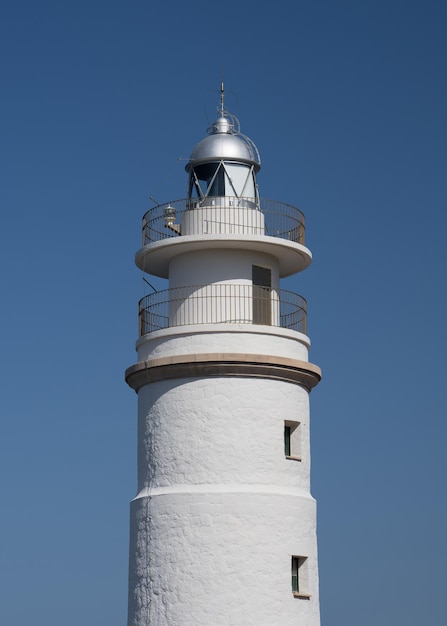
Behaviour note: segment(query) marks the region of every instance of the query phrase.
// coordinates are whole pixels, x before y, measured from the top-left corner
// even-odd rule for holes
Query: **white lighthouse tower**
[[[259,198],[256,176],[260,169],[260,156],[253,142],[240,132],[238,120],[225,110],[223,86],[217,120],[193,150],[186,168],[189,175],[188,198],[153,207],[143,216],[143,243],[135,262],[146,273],[169,279],[169,288],[140,300],[140,336],[137,343],[138,362],[126,371],[126,381],[138,394],[138,490],[131,506],[131,522],[128,626],[316,626],[320,625],[316,531],[316,504],[310,492],[309,391],[320,381],[320,369],[308,361],[309,339],[306,334],[306,302],[300,295],[280,289],[280,279],[302,271],[311,263],[311,253],[304,243],[304,215],[293,206]]]

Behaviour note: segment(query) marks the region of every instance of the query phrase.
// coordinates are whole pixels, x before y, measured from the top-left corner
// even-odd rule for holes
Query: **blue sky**
[[[0,120],[2,320],[0,328],[2,394],[0,451],[1,493],[1,622],[10,626],[119,626],[125,625],[127,600],[128,504],[136,489],[136,397],[123,381],[124,369],[135,362],[134,344],[137,333],[137,301],[147,291],[132,258],[140,243],[140,224],[151,195],[161,202],[186,196],[184,162],[214,116],[223,65],[229,107],[261,151],[262,169],[258,179],[261,196],[296,205],[306,214],[307,240],[315,261],[307,272],[285,281],[284,287],[305,295],[309,306],[308,328],[312,341],[311,360],[322,367],[325,379],[312,394],[312,490],[318,502],[322,626],[415,626],[445,623],[446,502],[445,315],[447,161],[446,4],[440,1],[282,1],[263,6],[251,0],[213,4],[201,1],[160,3],[146,1],[20,1],[4,4],[0,12],[1,116]]]

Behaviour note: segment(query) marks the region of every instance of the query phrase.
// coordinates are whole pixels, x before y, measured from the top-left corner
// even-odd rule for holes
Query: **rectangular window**
[[[291,440],[290,442],[291,436],[291,427],[287,425],[285,425],[284,430],[284,442],[285,454],[287,457],[291,455]]]
[[[292,572],[292,591],[295,593],[299,592],[299,563],[300,557],[292,556],[292,563],[291,568]]]
[[[252,270],[253,296],[253,323],[256,324],[271,325],[272,321],[271,287],[271,269],[253,265]]]
[[[300,422],[286,421],[284,423],[284,451],[285,457],[292,460],[301,461],[301,443],[300,438],[301,434],[300,429]]]
[[[297,556],[291,556],[291,582],[293,595],[300,598],[309,599],[310,595],[308,592],[308,586],[307,557]]]

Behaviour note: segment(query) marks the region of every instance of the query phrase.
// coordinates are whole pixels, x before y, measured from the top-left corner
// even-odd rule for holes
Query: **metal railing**
[[[201,200],[184,199],[158,205],[150,209],[144,214],[142,228],[143,246],[165,239],[190,234],[232,234],[272,236],[303,244],[305,240],[305,221],[303,213],[293,206],[266,199],[243,198],[224,196],[226,197],[209,197]]]
[[[248,284],[232,284],[225,283],[219,284],[179,287],[149,294],[139,301],[139,330],[140,336],[162,329],[193,324],[248,324],[276,326],[306,333],[306,300],[301,296],[289,291],[279,290]]]

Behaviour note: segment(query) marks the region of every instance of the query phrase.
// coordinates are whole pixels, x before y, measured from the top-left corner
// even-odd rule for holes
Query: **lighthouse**
[[[226,110],[223,84],[216,119],[205,136],[193,149],[186,167],[188,181],[187,198],[154,206],[143,215],[142,244],[136,255],[136,265],[147,274],[168,279],[167,289],[149,294],[139,302],[139,333],[136,363],[126,370],[126,382],[138,393],[138,488],[131,507],[128,626],[320,626],[316,529],[316,503],[310,491],[309,393],[321,378],[320,368],[308,361],[310,341],[306,332],[306,300],[300,295],[281,289],[280,280],[305,270],[311,262],[311,253],[305,244],[305,216],[294,206],[260,197],[257,180],[262,163],[255,143],[241,132],[238,119]]]

